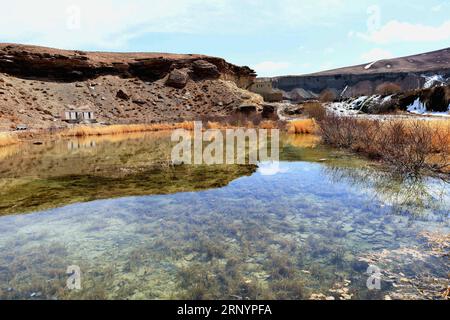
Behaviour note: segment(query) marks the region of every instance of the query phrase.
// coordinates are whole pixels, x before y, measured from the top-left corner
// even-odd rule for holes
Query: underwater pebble
[[[343,225],[342,230],[348,233],[353,232],[354,230],[354,228],[350,225]]]
[[[375,233],[375,230],[367,228],[366,228],[359,230],[360,233],[364,235],[371,235]]]
[[[194,259],[195,255],[194,254],[190,254],[186,256],[185,255],[184,260],[188,261],[192,261]]]
[[[311,274],[311,272],[307,270],[301,270],[302,273],[307,274]]]

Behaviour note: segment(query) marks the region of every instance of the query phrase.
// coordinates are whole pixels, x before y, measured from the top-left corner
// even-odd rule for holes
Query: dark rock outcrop
[[[216,65],[204,60],[198,60],[193,62],[193,69],[195,76],[204,79],[209,78],[216,79],[220,77],[220,73]]]
[[[277,109],[274,105],[268,104],[264,104],[262,107],[262,114],[261,114],[264,119],[273,119],[277,118],[277,113],[276,115]]]
[[[126,93],[126,92],[121,89],[118,91],[117,92],[116,97],[122,100],[129,100],[130,98],[129,94]]]
[[[185,87],[189,78],[189,77],[188,73],[178,69],[172,70],[166,82],[166,85],[179,89],[181,89]]]

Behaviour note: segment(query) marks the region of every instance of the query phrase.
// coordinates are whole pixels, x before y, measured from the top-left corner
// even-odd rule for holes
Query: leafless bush
[[[328,144],[344,148],[351,148],[356,140],[356,131],[357,121],[355,118],[347,117],[339,117],[331,115],[326,117],[321,121],[319,123],[320,127],[319,131],[323,141]]]
[[[337,99],[337,95],[332,90],[328,89],[326,89],[321,93],[319,98],[321,102],[332,102],[336,100]]]
[[[304,111],[309,117],[313,118],[318,121],[319,121],[323,120],[326,116],[327,113],[325,108],[321,103],[315,102],[312,102],[304,104]]]
[[[378,144],[382,158],[388,163],[405,173],[409,172],[414,173],[419,173],[425,167],[427,158],[432,150],[432,132],[424,123],[414,122],[410,124],[400,121],[389,121],[384,126],[383,134],[380,137]]]
[[[426,121],[418,121],[393,120],[385,121],[360,119],[349,117],[341,117],[330,115],[318,123],[320,127],[319,132],[324,142],[328,144],[362,153],[372,158],[377,158],[394,167],[398,172],[406,174],[417,174],[425,170],[435,172],[446,172],[450,170],[450,124],[446,126],[433,124]]]
[[[401,92],[401,87],[397,84],[390,82],[385,82],[387,83],[383,83],[377,86],[376,91],[377,94],[384,95],[390,95],[395,94]]]

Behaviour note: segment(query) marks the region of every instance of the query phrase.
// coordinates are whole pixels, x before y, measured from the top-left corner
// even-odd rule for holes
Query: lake
[[[440,299],[447,286],[449,270],[448,247],[443,247],[441,239],[450,235],[450,184],[437,178],[397,177],[381,166],[351,154],[323,146],[312,136],[281,136],[281,164],[261,163],[257,166],[233,165],[174,166],[169,162],[172,143],[167,132],[48,141],[41,145],[25,144],[0,149],[0,299],[346,299]],[[80,290],[67,289],[67,280],[73,276],[72,266],[79,267]]]

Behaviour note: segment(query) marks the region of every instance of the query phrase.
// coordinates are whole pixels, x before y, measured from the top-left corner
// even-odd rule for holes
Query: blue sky
[[[170,0],[163,1],[135,0],[121,1],[117,0],[14,0],[3,4],[0,14],[0,42],[16,42],[70,49],[112,51],[147,51],[185,53],[199,53],[223,57],[234,64],[251,66],[262,76],[268,76],[309,73],[339,67],[370,62],[380,59],[418,53],[450,47],[450,0],[407,1],[321,0]]]

